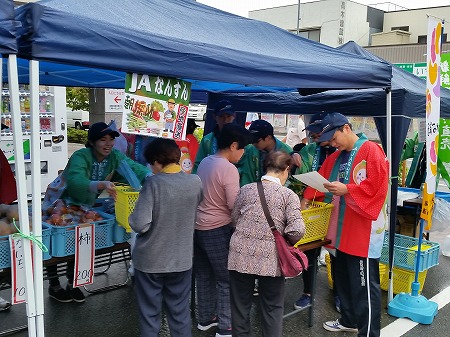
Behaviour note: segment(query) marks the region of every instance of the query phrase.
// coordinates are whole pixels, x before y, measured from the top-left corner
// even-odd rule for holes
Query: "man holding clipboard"
[[[304,202],[320,197],[326,202],[333,202],[334,206],[327,237],[332,240],[332,245],[336,250],[335,285],[341,300],[341,318],[335,321],[329,321],[322,324],[327,331],[345,331],[358,332],[358,336],[380,336],[381,309],[378,259],[381,253],[385,222],[381,219],[388,189],[389,164],[383,151],[379,145],[368,140],[364,134],[360,135],[355,134],[347,118],[339,113],[330,113],[322,121],[323,128],[319,141],[329,141],[331,145],[339,150],[328,157],[319,170],[320,174],[331,182],[323,183],[328,192],[324,194],[308,186],[304,192]]]

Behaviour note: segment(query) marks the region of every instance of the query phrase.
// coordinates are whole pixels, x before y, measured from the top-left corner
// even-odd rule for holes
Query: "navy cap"
[[[330,113],[326,115],[322,121],[322,125],[323,127],[321,133],[322,133],[318,141],[321,142],[325,142],[330,140],[331,139],[338,128],[346,124],[350,124],[347,118],[343,115],[335,112],[336,113]]]
[[[274,130],[272,125],[268,122],[264,120],[258,119],[259,120],[254,120],[251,124],[249,128],[249,130],[253,137],[254,141],[256,141],[261,138],[264,138],[269,135],[273,136],[274,134]]]
[[[88,143],[85,145],[88,147],[92,146],[89,142],[94,142],[102,138],[107,135],[111,135],[110,136],[115,138],[120,136],[120,134],[116,131],[110,128],[106,123],[102,122],[98,122],[91,125],[88,131]]]
[[[319,134],[322,132],[322,122],[323,118],[329,113],[322,112],[320,113],[314,114],[311,118],[309,125],[303,130],[306,130],[312,133]]]
[[[215,115],[220,116],[224,115],[225,114],[233,115],[235,111],[230,101],[228,100],[220,100],[215,106],[214,111]]]

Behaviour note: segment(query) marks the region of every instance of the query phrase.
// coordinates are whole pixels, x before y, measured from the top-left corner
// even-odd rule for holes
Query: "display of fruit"
[[[97,212],[86,207],[75,205],[67,205],[63,200],[57,199],[44,213],[44,221],[49,224],[53,226],[64,226],[75,225],[79,224],[86,223],[103,220],[102,216]]]

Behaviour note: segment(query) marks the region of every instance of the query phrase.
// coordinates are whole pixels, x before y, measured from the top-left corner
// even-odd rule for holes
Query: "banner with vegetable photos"
[[[133,73],[127,73],[125,84],[125,93],[121,131],[125,133],[156,137],[169,138],[180,140],[185,140],[188,109],[191,91],[191,83],[179,79]]]

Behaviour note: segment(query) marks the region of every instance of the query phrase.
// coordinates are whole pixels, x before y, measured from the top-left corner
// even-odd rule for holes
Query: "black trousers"
[[[60,285],[60,282],[57,273],[57,265],[52,265],[46,267],[49,280],[49,285],[51,286],[55,286]],[[70,284],[73,284],[74,276],[74,261],[71,261],[67,262],[67,267],[66,276]]]
[[[250,312],[253,301],[253,292],[255,280],[258,279],[258,289],[262,320],[262,331],[264,337],[282,337],[282,328],[284,304],[284,300],[285,278],[281,276],[277,277],[268,277],[241,273],[234,271],[230,271],[231,301],[231,308],[233,335],[235,337],[251,336],[250,316]]]
[[[381,313],[381,295],[379,271],[379,260],[354,256],[342,252],[337,249],[335,261],[335,280],[334,284],[337,290],[341,300],[341,317],[339,321],[343,326],[358,328],[358,336],[371,337],[380,337]]]

